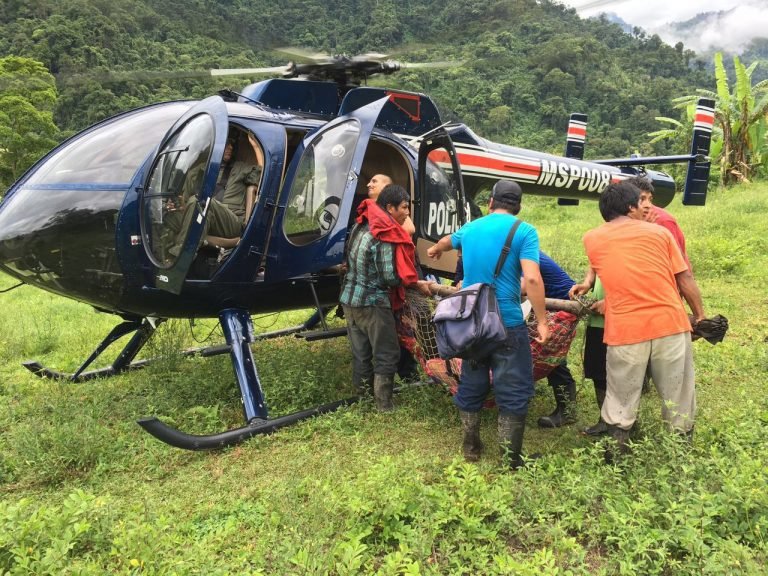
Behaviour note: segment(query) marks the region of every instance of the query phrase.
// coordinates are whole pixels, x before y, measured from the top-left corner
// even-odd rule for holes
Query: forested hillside
[[[432,94],[446,117],[465,121],[482,135],[509,143],[560,151],[569,112],[588,112],[590,124],[588,156],[623,155],[635,150],[649,151],[647,132],[658,128],[654,116],[680,116],[672,107],[671,98],[692,92],[695,87],[713,88],[713,81],[693,52],[680,44],[672,48],[655,37],[625,34],[619,27],[604,20],[581,20],[575,12],[547,0],[308,0],[279,2],[261,0],[4,0],[0,14],[0,56],[16,55],[37,59],[57,78],[58,96],[54,111],[54,122],[65,132],[77,130],[114,113],[149,102],[177,98],[202,97],[222,87],[239,88],[251,79],[202,80],[171,75],[209,68],[275,65],[285,63],[287,57],[270,49],[284,45],[334,53],[353,54],[372,51],[396,54],[401,60],[457,60],[463,64],[445,70],[409,71],[376,82]],[[148,72],[137,79],[127,79],[116,72]],[[169,72],[163,80],[148,73]],[[661,142],[655,151],[665,151]]]

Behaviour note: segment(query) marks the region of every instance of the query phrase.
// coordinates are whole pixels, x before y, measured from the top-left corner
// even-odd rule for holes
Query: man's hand
[[[167,199],[166,202],[165,207],[167,212],[170,212],[178,210],[181,203],[180,196],[178,199],[178,203],[172,198]]]
[[[415,286],[416,290],[422,294],[429,297],[433,294],[430,289],[430,285],[437,283],[431,281],[425,280],[418,280]]]
[[[656,212],[652,209],[650,209],[646,215],[645,220],[650,223],[655,223],[657,220],[658,216]]]
[[[568,294],[570,299],[575,299],[575,296],[580,296],[585,294],[591,290],[592,286],[587,283],[580,283],[578,284],[574,284],[570,289]]]
[[[591,310],[597,314],[605,316],[605,301],[606,300],[602,299],[597,301],[590,307],[590,311]]]
[[[440,259],[442,252],[442,251],[438,246],[437,244],[436,244],[427,249],[427,254],[431,259],[438,260]]]
[[[533,339],[541,345],[544,345],[548,342],[550,337],[550,333],[548,325],[545,319],[537,321],[537,328],[538,336]]]
[[[431,258],[435,260],[439,260],[443,252],[450,251],[454,249],[452,242],[451,235],[447,235],[442,238],[436,243],[427,250],[427,255]]]

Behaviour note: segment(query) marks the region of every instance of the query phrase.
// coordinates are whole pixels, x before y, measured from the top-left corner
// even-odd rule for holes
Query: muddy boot
[[[525,415],[518,415],[507,413],[500,413],[498,419],[498,434],[502,457],[502,461],[503,465],[511,470],[516,470],[525,464],[522,455],[522,448],[525,425]],[[539,457],[537,455],[531,455],[531,459]]]
[[[588,427],[583,430],[583,434],[590,436],[599,436],[608,433],[608,426],[600,415],[598,422],[592,426]],[[606,389],[595,387],[595,392],[599,413],[600,414],[606,393]]]
[[[630,452],[629,441],[631,430],[624,430],[616,426],[608,425],[609,433],[612,439],[604,454],[605,462],[609,464],[617,462],[619,458],[629,453]]]
[[[569,372],[567,381],[554,383],[552,385],[556,403],[556,409],[548,416],[540,417],[537,422],[539,427],[546,428],[557,428],[567,424],[573,424],[576,420],[575,408],[576,406],[576,384]]]
[[[679,436],[687,445],[692,446],[693,443],[694,429],[693,425],[690,430],[686,431],[679,430],[675,430],[675,433],[679,435]]]
[[[484,447],[480,437],[480,412],[471,412],[459,411],[462,424],[463,434],[463,454],[466,461],[471,462],[475,462],[479,460]]]
[[[357,377],[353,376],[353,384],[358,395],[361,399],[372,398],[374,393],[373,382],[373,375],[365,378]]]
[[[394,410],[393,398],[394,376],[393,374],[387,375],[375,374],[373,382],[374,390],[374,397],[377,409],[381,412],[390,412]]]

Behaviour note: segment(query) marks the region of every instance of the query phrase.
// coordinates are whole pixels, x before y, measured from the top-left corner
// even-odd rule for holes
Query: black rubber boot
[[[566,367],[567,376],[561,378],[553,379],[552,386],[556,403],[556,409],[548,416],[540,417],[537,422],[539,427],[546,428],[556,428],[576,422],[576,384]],[[559,366],[556,370],[562,369]]]
[[[583,430],[583,434],[590,436],[598,436],[606,434],[608,431],[608,426],[600,415],[598,420],[597,423],[592,426],[588,427]],[[595,393],[599,411],[599,415],[601,412],[602,407],[606,394],[606,389],[595,386]]]
[[[373,380],[373,376],[368,377],[364,378],[353,376],[353,384],[360,398],[369,398],[373,397],[374,391]]]
[[[611,464],[617,462],[619,458],[629,453],[630,452],[629,441],[631,430],[624,430],[616,426],[609,425],[608,428],[612,441],[606,449],[604,456],[606,463]]]
[[[393,398],[394,375],[387,375],[375,374],[373,382],[374,388],[374,397],[377,409],[381,412],[390,412],[394,410]]]
[[[519,415],[506,413],[504,414],[500,413],[498,419],[498,434],[502,457],[503,465],[511,470],[516,470],[525,464],[522,455],[522,448],[526,419],[525,415]],[[530,458],[537,458],[536,454]]]
[[[400,358],[397,370],[397,374],[402,382],[416,382],[421,378],[418,369],[418,363],[412,354],[405,347],[401,346],[400,349]]]
[[[693,444],[694,430],[693,425],[690,430],[686,431],[678,430],[675,431],[689,446]]]
[[[484,447],[480,437],[480,412],[470,412],[460,411],[463,433],[463,443],[462,445],[464,458],[469,462],[475,462],[479,460]]]

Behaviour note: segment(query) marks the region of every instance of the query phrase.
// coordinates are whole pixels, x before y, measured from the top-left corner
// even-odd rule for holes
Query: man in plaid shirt
[[[418,280],[415,267],[413,242],[402,227],[410,212],[410,197],[401,186],[389,185],[379,195],[375,203],[371,200],[365,200],[358,209],[357,224],[351,232],[347,260],[347,272],[344,279],[340,299],[348,326],[348,335],[353,356],[353,383],[363,394],[373,388],[377,408],[381,411],[393,411],[392,395],[400,354],[393,309],[402,305],[404,292],[400,287],[415,286],[429,295],[428,283]]]

